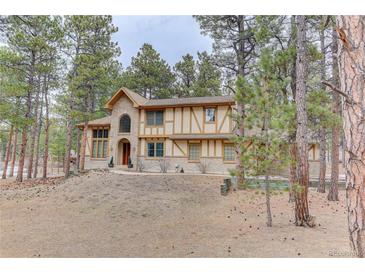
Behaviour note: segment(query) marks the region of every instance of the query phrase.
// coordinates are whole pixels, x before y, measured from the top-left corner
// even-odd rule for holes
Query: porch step
[[[115,170],[130,171],[134,171],[134,169],[132,168],[128,168],[128,166],[126,165],[124,166],[115,166],[112,168],[110,169]]]

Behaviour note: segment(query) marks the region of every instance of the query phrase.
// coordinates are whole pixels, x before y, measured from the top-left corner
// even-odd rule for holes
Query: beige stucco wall
[[[216,110],[216,121],[212,123],[205,122],[205,109],[202,107],[169,107],[164,109],[164,125],[159,127],[146,125],[145,116],[146,110],[142,109],[141,112],[141,119],[139,124],[140,132],[140,137],[167,137],[173,134],[224,134],[224,133],[228,134],[232,133],[233,128],[233,124],[231,115],[232,107],[227,105],[217,106],[212,105]]]

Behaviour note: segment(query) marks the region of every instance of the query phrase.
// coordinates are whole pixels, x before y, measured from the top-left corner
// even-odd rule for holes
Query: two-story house
[[[189,98],[157,99],[149,100],[126,88],[121,88],[106,104],[106,109],[110,110],[111,115],[88,122],[88,129],[85,164],[86,168],[105,168],[112,157],[116,166],[127,166],[129,157],[135,169],[141,163],[147,171],[160,171],[160,160],[164,160],[167,164],[169,171],[175,170],[177,165],[187,172],[199,172],[199,163],[204,163],[208,172],[225,173],[228,168],[234,168],[235,158],[235,151],[234,146],[230,139],[233,135],[233,122],[230,114],[235,103],[232,96],[199,97]],[[82,123],[78,126],[82,129]]]
[[[231,114],[234,109],[235,103],[233,96],[196,97],[188,98],[154,99],[149,100],[126,88],[122,88],[104,105],[110,112],[110,116],[90,121],[88,127],[85,166],[87,168],[106,168],[112,156],[116,167],[127,167],[129,157],[134,169],[142,165],[146,171],[160,171],[161,160],[167,165],[168,171],[175,171],[177,166],[187,172],[200,172],[201,165],[205,165],[207,173],[227,173],[229,169],[234,168],[236,156],[235,147],[231,140],[233,136],[234,124]],[[317,175],[319,155],[318,144],[312,143],[310,147],[309,159],[312,176]],[[83,124],[78,125],[81,129]]]

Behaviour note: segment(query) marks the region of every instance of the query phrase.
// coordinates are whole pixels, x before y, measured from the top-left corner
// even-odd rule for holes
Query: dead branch
[[[334,91],[338,93],[344,97],[345,97],[346,102],[352,104],[350,103],[355,103],[351,99],[346,93],[342,91],[331,83],[330,82],[322,81],[323,84],[329,87]]]

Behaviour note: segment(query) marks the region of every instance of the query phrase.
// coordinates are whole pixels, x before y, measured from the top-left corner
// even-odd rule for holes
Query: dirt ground
[[[0,182],[0,257],[7,257],[332,257],[346,257],[350,256],[347,232],[347,222],[344,206],[344,192],[339,193],[341,202],[326,202],[326,195],[310,190],[310,211],[316,218],[317,226],[313,228],[294,227],[293,222],[293,205],[288,203],[288,192],[272,196],[273,228],[266,227],[265,198],[259,191],[254,190],[233,192],[226,196],[220,196],[220,188],[223,178],[215,176],[183,175],[123,175],[110,172],[98,171],[48,185],[21,187],[11,187],[11,182]]]

